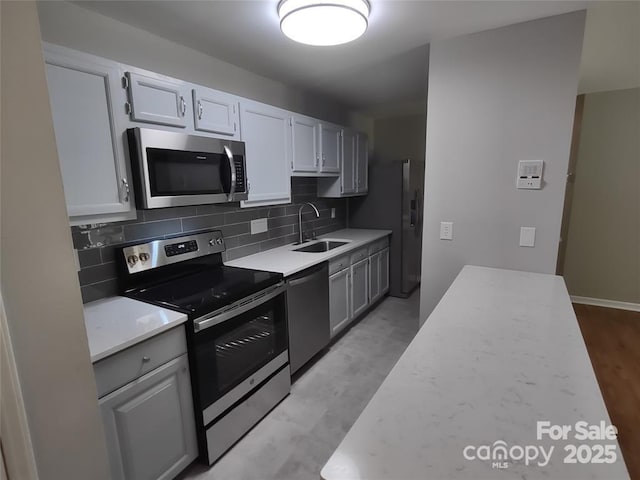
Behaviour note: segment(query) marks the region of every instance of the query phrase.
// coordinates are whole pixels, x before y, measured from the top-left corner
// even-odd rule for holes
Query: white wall
[[[2,15],[1,42],[1,82],[2,114],[1,146],[2,166],[0,191],[1,195],[1,286],[16,364],[40,479],[105,479],[109,477],[106,449],[84,323],[78,278],[73,260],[71,234],[69,229],[46,82],[35,2],[4,2],[0,3]],[[3,443],[12,441],[3,430]]]
[[[575,183],[567,242],[564,275],[570,295],[640,304],[640,186],[640,88],[586,94],[585,100],[577,162]]]
[[[469,264],[547,273],[555,273],[559,236],[585,18],[584,11],[538,20],[433,43],[430,52],[426,153],[425,212],[422,265],[421,322],[425,320],[463,266]],[[515,185],[518,160],[541,159],[545,161],[544,189],[536,191],[516,190]],[[535,248],[518,247],[520,225],[537,227]],[[454,241],[439,240],[440,221],[454,221]]]
[[[374,121],[374,132],[376,139],[374,157],[373,161],[378,162],[388,162],[409,157],[413,162],[424,163],[425,153],[425,142],[426,114],[416,114],[379,118]]]
[[[349,112],[344,106],[328,98],[305,92],[282,83],[259,75],[192,49],[68,2],[60,1],[43,1],[38,3],[42,39],[46,41],[173,77],[225,91],[283,108],[341,124],[349,124]]]

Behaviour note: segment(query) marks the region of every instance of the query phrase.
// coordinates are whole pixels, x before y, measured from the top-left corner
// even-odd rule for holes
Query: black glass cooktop
[[[223,307],[275,284],[282,279],[282,275],[278,273],[245,269],[220,265],[154,285],[129,291],[125,295],[139,300],[177,310],[189,314],[190,318],[195,318]]]

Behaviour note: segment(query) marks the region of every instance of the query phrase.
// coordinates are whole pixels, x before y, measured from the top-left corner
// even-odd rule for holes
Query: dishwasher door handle
[[[291,280],[288,281],[288,285],[293,287],[299,285],[307,283],[311,281],[314,281],[318,275],[315,273],[297,279]]]

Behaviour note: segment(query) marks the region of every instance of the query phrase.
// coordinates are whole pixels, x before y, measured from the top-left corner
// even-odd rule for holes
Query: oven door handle
[[[235,162],[231,151],[228,146],[224,145],[223,148],[229,163],[230,170],[231,175],[230,188],[228,195],[228,200],[232,201],[235,193],[236,187],[237,176],[236,175]]]
[[[241,300],[224,309],[223,311],[217,311],[194,320],[194,329],[196,333],[224,322],[256,307],[270,300],[284,292],[288,288],[283,282],[267,290],[248,299]]]

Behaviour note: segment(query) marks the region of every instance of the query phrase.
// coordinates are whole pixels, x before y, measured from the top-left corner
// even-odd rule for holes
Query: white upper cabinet
[[[239,120],[238,97],[219,91],[203,87],[192,88],[192,90],[195,130],[200,131],[213,133],[233,139],[237,139],[240,137],[239,128]]]
[[[350,130],[346,128],[342,130],[340,140],[340,176],[337,178],[318,178],[318,196],[332,198],[349,196],[364,195],[368,192],[368,140],[366,134]]]
[[[356,189],[357,193],[368,193],[368,139],[366,134],[358,132],[356,135],[356,163],[355,167],[356,181]]]
[[[126,100],[124,90],[120,87],[119,69],[117,63],[58,47],[46,45],[44,50],[48,88],[59,160],[61,169],[68,214],[72,224],[93,223],[104,221],[115,221],[135,218],[132,195],[130,191],[128,169],[124,151],[123,130],[118,124],[114,108],[122,108]]]
[[[245,142],[247,173],[249,191],[247,200],[242,202],[243,207],[263,205],[291,203],[290,165],[291,161],[291,145],[290,112],[251,100],[240,100],[241,139]]]
[[[343,129],[342,136],[341,175],[340,180],[341,194],[352,194],[356,192],[355,174],[356,134],[352,131],[347,129]]]
[[[185,83],[157,76],[149,76],[132,72],[124,73],[128,83],[130,117],[132,121],[150,123],[185,128],[188,124],[188,118],[192,113],[189,105],[190,92],[188,87]]]
[[[342,128],[337,126],[323,123],[319,124],[320,138],[320,144],[321,146],[319,168],[320,173],[340,173],[341,149],[342,151],[341,136]]]
[[[291,167],[293,173],[302,174],[314,174],[318,171],[318,167],[320,158],[318,139],[319,132],[318,127],[318,121],[312,118],[300,115],[293,115],[290,120],[292,143],[292,150],[293,154],[292,158]]]

